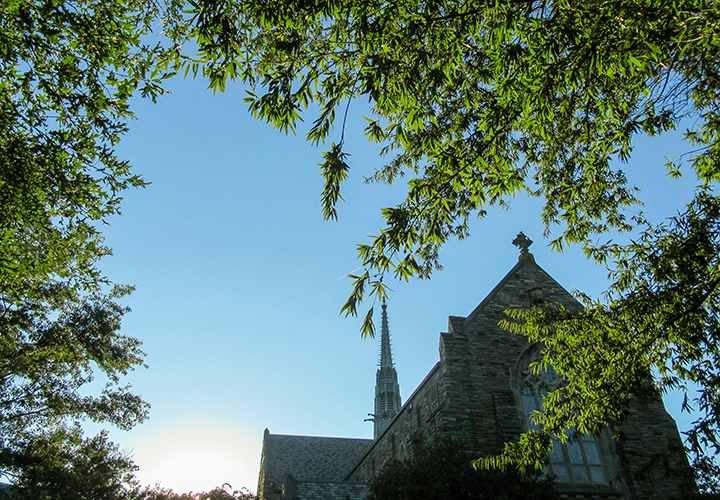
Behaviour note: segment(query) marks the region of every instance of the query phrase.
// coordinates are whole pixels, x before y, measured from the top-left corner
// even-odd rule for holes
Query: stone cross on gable
[[[532,244],[534,242],[529,238],[521,231],[512,242],[516,246],[520,249],[522,255],[529,253],[529,248]]]

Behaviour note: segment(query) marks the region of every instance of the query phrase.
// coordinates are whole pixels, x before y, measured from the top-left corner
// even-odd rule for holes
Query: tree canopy
[[[150,71],[164,49],[141,42],[160,13],[154,1],[105,1],[57,2],[8,0],[0,11],[0,294],[0,473],[20,488],[17,498],[115,498],[129,486],[134,464],[102,435],[85,439],[77,421],[107,422],[126,430],[147,417],[148,405],[120,383],[120,377],[144,362],[139,339],[120,334],[120,322],[127,309],[118,302],[132,287],[112,284],[98,269],[98,261],[111,252],[103,243],[99,228],[107,217],[119,213],[122,190],[145,184],[113,150],[132,118],[128,101],[136,91],[153,98],[161,92],[160,77],[151,78]],[[99,375],[106,383],[100,394],[91,395],[86,385]]]
[[[588,256],[610,267],[612,283],[605,301],[586,299],[587,311],[579,315],[554,308],[512,313],[522,324],[508,322],[508,327],[546,343],[545,360],[568,378],[568,389],[549,398],[541,421],[556,434],[571,425],[590,432],[620,417],[631,402],[640,403],[639,390],[655,375],[654,387],[662,392],[676,387],[688,391],[687,407],[699,412],[687,443],[698,458],[718,453],[718,276],[718,198],[715,192],[720,173],[718,92],[720,88],[720,10],[716,1],[699,0],[539,1],[534,0],[396,1],[291,0],[280,2],[229,0],[188,2],[184,21],[168,33],[197,42],[197,50],[188,56],[176,51],[167,68],[202,74],[216,91],[237,78],[249,87],[247,101],[251,114],[291,133],[306,114],[312,121],[306,140],[326,147],[321,168],[326,183],[321,198],[325,218],[336,219],[341,186],[350,166],[343,136],[348,107],[356,100],[370,101],[365,133],[369,141],[383,144],[384,163],[368,179],[393,185],[406,177],[407,196],[401,204],[381,210],[387,226],[357,249],[364,271],[356,276],[343,312],[356,315],[363,299],[387,296],[386,276],[427,278],[440,267],[439,250],[450,238],[467,238],[470,217],[486,215],[487,207],[504,205],[520,192],[543,200],[542,222],[554,250],[580,244]],[[658,175],[693,176],[698,185],[695,199],[670,222],[653,226],[639,211],[638,191],[626,179],[625,170],[633,167],[633,141],[639,136],[660,134],[685,125],[687,149],[658,169]],[[508,451],[498,462],[525,455],[527,463],[541,464],[544,452],[524,439],[517,454]],[[634,239],[627,245],[603,243],[603,233],[630,232]],[[373,335],[371,307],[364,320],[363,333]],[[690,382],[700,385],[698,398],[689,388]]]

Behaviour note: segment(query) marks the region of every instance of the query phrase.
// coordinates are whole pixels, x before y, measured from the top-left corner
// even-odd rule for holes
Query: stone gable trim
[[[536,300],[561,304],[565,307],[574,310],[583,310],[582,304],[546,271],[531,258],[524,258],[519,261],[482,301],[462,322],[462,329],[458,328],[460,321],[460,317],[451,317],[451,324],[456,331],[472,331],[474,323],[485,317],[497,316],[497,311],[488,314],[486,310],[502,295],[506,288],[515,289],[519,286],[526,289],[522,294],[527,296],[521,299],[522,303],[506,303],[506,307],[515,308],[527,308],[532,307],[533,295],[540,291],[540,295]],[[546,295],[543,300],[542,288],[548,287],[545,291]],[[519,279],[518,283],[513,283],[515,278]],[[538,286],[542,283],[546,284],[542,287]],[[502,317],[506,317],[503,312]]]
[[[540,267],[533,261],[524,259],[518,261],[515,265],[471,313],[463,320],[463,327],[469,325],[482,311],[488,303],[492,301],[495,297],[505,286],[510,279],[516,274],[518,270],[526,265],[526,263]]]

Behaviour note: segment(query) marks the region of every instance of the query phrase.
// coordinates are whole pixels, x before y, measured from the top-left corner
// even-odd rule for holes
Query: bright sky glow
[[[119,150],[151,184],[147,189],[126,193],[122,217],[112,219],[103,233],[116,254],[102,263],[104,272],[115,282],[135,284],[138,290],[126,301],[134,310],[123,320],[123,332],[143,340],[149,367],[130,374],[127,382],[153,406],[149,421],[128,432],[112,431],[111,437],[134,456],[145,484],[160,483],[177,491],[203,491],[226,482],[255,491],[264,428],[274,433],[372,438],[372,424],[363,421],[372,410],[378,341],[359,338],[360,319],[344,319],[338,313],[350,290],[350,280],[341,278],[358,267],[355,247],[381,226],[379,210],[402,199],[403,187],[367,186],[362,182],[380,162],[363,138],[362,104],[352,104],[346,134],[352,170],[342,192],[338,222],[322,222],[319,197],[322,185],[317,165],[322,154],[299,137],[287,137],[247,115],[240,85],[213,97],[201,82],[172,80],[169,94],[155,105],[140,100],[135,107],[138,117]],[[490,216],[473,224],[471,239],[448,245],[440,256],[445,268],[430,281],[393,284],[388,310],[394,355],[404,402],[438,359],[438,335],[447,329],[448,315],[467,316],[517,261],[517,249],[509,243],[520,230],[536,242],[531,248],[537,262],[567,289],[577,288],[596,296],[606,287],[605,270],[589,263],[575,247],[560,255],[551,252],[542,239],[538,201],[517,198],[510,211],[492,210]],[[680,155],[682,146],[664,138],[636,150],[628,175],[642,187],[647,211],[656,222],[673,215],[692,197],[692,181],[669,181],[662,170],[663,156]],[[674,400],[668,410],[677,418],[680,404]]]
[[[188,426],[162,432],[140,443],[135,450],[134,457],[139,463],[145,464],[137,475],[142,483],[150,485],[159,484],[170,487],[177,492],[198,492],[207,491],[233,479],[238,479],[255,491],[255,486],[253,482],[257,482],[257,457],[255,457],[255,442],[246,439],[231,427],[215,427],[205,424],[206,426]]]

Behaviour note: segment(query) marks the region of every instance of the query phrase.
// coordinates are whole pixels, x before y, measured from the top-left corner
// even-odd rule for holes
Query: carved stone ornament
[[[535,287],[529,291],[529,297],[531,305],[535,305],[543,302],[544,299],[543,294],[543,289],[539,287]]]
[[[533,241],[529,238],[521,231],[512,242],[512,243],[520,249],[521,254],[525,254],[529,252],[528,248],[532,245]]]

